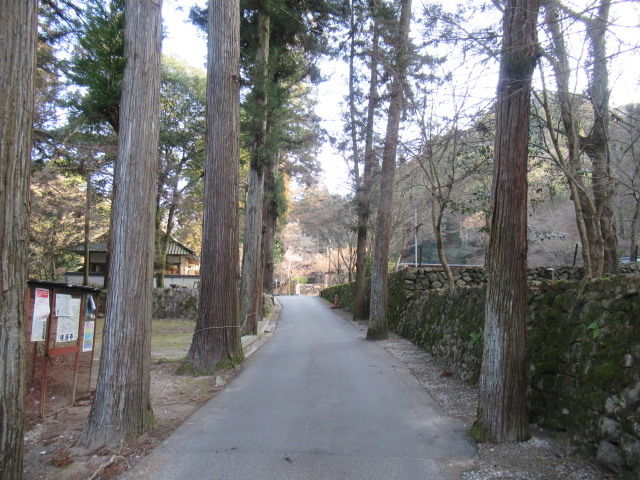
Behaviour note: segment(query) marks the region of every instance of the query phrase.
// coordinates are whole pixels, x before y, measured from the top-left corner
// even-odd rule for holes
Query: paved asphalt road
[[[325,302],[315,296],[278,297],[284,307],[274,336],[249,358],[239,375],[220,393],[196,412],[160,446],[124,477],[132,479],[309,480],[327,479],[406,480],[459,478],[459,467],[468,463],[475,454],[475,446],[466,439],[461,422],[444,415],[405,366],[376,344],[365,340],[362,333],[333,313]]]

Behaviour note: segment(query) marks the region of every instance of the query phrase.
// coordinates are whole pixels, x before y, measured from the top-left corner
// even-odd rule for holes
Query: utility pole
[[[326,286],[330,286],[331,265],[330,260],[330,240],[328,241],[327,252],[327,260],[328,262],[327,271],[325,275],[325,280]]]
[[[418,247],[418,231],[419,229],[422,225],[422,223],[418,224],[417,208],[415,209],[414,210],[414,259],[416,268],[417,268],[419,264]]]
[[[417,213],[417,209],[414,209],[414,260],[416,268],[417,268],[418,264],[418,230]]]

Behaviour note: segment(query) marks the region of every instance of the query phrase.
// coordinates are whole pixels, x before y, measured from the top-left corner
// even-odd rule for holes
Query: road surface
[[[332,312],[328,305],[316,296],[279,297],[283,307],[274,336],[248,359],[239,375],[220,393],[197,411],[161,445],[124,477],[129,479],[180,480],[218,479],[223,480],[299,480],[340,479],[385,480],[450,479],[459,478],[460,467],[469,464],[475,454],[474,444],[464,437],[464,429],[460,421],[445,416],[406,367],[375,343],[365,340],[361,332]]]

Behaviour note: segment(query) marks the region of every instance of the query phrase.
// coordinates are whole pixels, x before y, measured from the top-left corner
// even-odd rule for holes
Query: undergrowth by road
[[[217,393],[237,373],[237,369],[217,372],[214,376],[177,376],[175,372],[181,361],[185,357],[190,344],[195,324],[194,320],[174,319],[153,320],[152,331],[152,348],[151,387],[152,407],[158,426],[152,431],[133,441],[123,445],[115,450],[100,448],[90,451],[76,444],[78,438],[86,421],[90,407],[90,399],[81,401],[77,405],[45,419],[29,419],[25,437],[25,455],[24,478],[30,480],[91,480],[115,478],[154,448],[198,408]],[[93,368],[93,386],[97,377],[102,323],[98,322],[96,353]]]

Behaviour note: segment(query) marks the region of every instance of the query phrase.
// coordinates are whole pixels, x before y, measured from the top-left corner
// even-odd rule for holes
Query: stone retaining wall
[[[597,457],[600,462],[616,473],[633,478],[640,478],[640,276],[621,276],[596,280],[585,286],[577,282],[554,282],[542,285],[531,293],[529,313],[529,408],[532,419],[545,426],[572,432],[576,441],[597,448]]]
[[[153,292],[153,318],[163,319],[164,318],[185,318],[196,319],[198,310],[199,298],[199,289],[195,288],[180,288],[156,288]],[[263,310],[264,317],[269,317],[273,312],[275,308],[273,298],[269,295],[264,294],[263,299]]]
[[[153,294],[153,318],[196,318],[199,299],[199,290],[190,288],[155,288]]]
[[[422,291],[432,289],[438,289],[448,287],[448,282],[444,270],[440,267],[427,267],[425,268],[408,268],[402,271],[406,289]],[[532,284],[545,280],[581,280],[584,274],[583,267],[562,266],[560,267],[541,267],[529,268],[528,279]],[[453,267],[452,272],[456,286],[480,286],[486,284],[486,279],[484,267]],[[621,273],[630,274],[638,272],[638,264],[627,264],[621,266]]]

